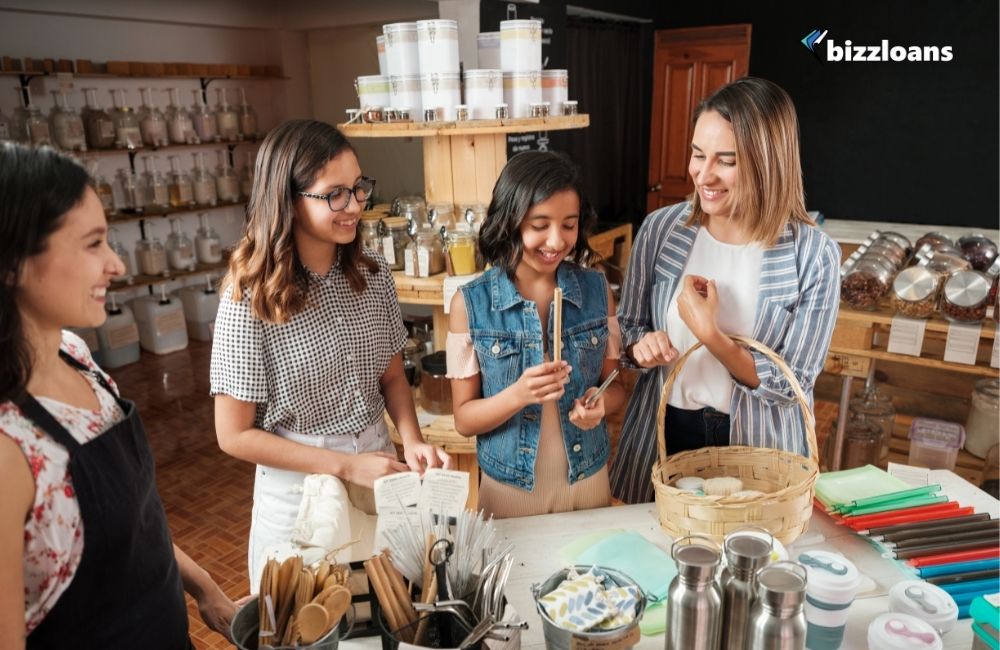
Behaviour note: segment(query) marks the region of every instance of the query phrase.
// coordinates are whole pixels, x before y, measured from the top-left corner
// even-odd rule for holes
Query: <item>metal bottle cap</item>
[[[902,300],[913,302],[922,301],[935,293],[938,281],[937,275],[925,267],[921,266],[913,266],[898,273],[893,283],[894,292]]]
[[[985,274],[977,271],[967,270],[956,272],[949,277],[944,287],[945,296],[950,303],[959,307],[975,307],[981,304],[988,296],[991,283]]]
[[[754,571],[767,563],[771,552],[771,548],[767,541],[758,537],[744,534],[742,535],[737,533],[725,538],[724,547],[728,565],[735,571]]]
[[[700,582],[713,579],[721,558],[718,551],[706,545],[696,543],[685,546],[674,547],[673,556],[677,564],[678,572],[684,578]]]
[[[793,609],[802,605],[806,596],[807,575],[803,566],[793,562],[779,562],[766,566],[757,572],[758,596],[763,604],[772,609]]]

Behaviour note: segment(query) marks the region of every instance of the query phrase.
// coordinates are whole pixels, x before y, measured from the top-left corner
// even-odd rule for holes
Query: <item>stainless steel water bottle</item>
[[[667,603],[666,650],[719,650],[722,604],[721,592],[715,577],[721,557],[718,549],[710,539],[695,534],[676,540],[671,548],[671,555],[677,564],[677,573],[668,590]]]
[[[727,563],[721,574],[720,586],[723,596],[722,635],[721,649],[726,650],[743,650],[746,642],[751,608],[756,599],[756,572],[769,562],[773,542],[769,532],[753,527],[766,535],[765,539],[748,533],[746,528],[732,532],[724,539],[723,550]]]
[[[807,577],[807,572],[803,566],[794,562],[779,562],[764,567],[757,572],[757,600],[752,609],[749,624],[747,649],[752,650],[804,650],[807,628],[804,611]]]

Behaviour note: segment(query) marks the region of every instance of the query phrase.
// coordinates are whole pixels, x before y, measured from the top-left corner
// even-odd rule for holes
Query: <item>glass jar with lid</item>
[[[939,276],[939,282],[943,284],[946,279],[952,274],[958,271],[967,270],[971,269],[971,266],[967,260],[962,257],[941,252],[931,252],[927,256],[920,260],[919,265],[925,267]]]
[[[455,222],[454,205],[450,203],[442,203],[432,203],[427,206],[428,222],[437,229],[444,227],[448,229],[454,228]]]
[[[957,271],[949,276],[944,285],[941,306],[942,314],[949,320],[955,322],[979,322],[985,318],[990,285],[990,281],[984,273],[973,270]]]
[[[888,262],[883,262],[877,259],[863,257],[846,272],[841,281],[841,298],[855,309],[870,310],[875,310],[883,296],[888,292],[895,271]]]
[[[154,236],[147,234],[147,236],[136,243],[135,255],[138,267],[140,272],[147,275],[159,275],[168,276],[169,274],[166,252],[161,242]]]
[[[991,287],[987,302],[991,304],[995,302],[997,298],[998,286],[998,282],[1000,282],[1000,259],[996,259],[986,272],[986,274],[991,281]],[[995,311],[994,318],[998,316]]]
[[[910,318],[928,318],[935,312],[940,284],[938,275],[923,266],[912,266],[899,272],[893,282],[893,291],[891,295],[891,302],[892,308],[897,314]]]
[[[889,231],[884,231],[880,233],[880,238],[886,240],[890,241],[904,249],[905,253],[907,257],[913,253],[914,248],[909,239],[900,233]]]
[[[381,212],[369,211],[361,213],[360,220],[360,234],[363,246],[381,254],[382,252],[382,234],[381,225],[382,219],[385,215]]]
[[[477,243],[476,235],[468,224],[460,224],[460,227],[447,233],[447,250],[450,275],[467,275],[477,272],[477,257],[476,253]]]
[[[403,363],[404,373],[410,386],[415,387],[419,385],[420,381],[420,364],[421,360],[424,355],[424,345],[422,341],[416,338],[409,337],[404,345],[403,352]]]
[[[408,223],[416,223],[418,227],[427,223],[427,211],[426,204],[423,198],[418,196],[404,196],[396,199],[392,207],[392,214],[406,219]]]
[[[890,395],[879,388],[873,380],[869,380],[861,391],[857,392],[848,405],[851,422],[866,422],[872,424],[878,428],[881,446],[878,458],[883,460],[888,457],[895,423],[895,409]]]
[[[419,229],[412,242],[406,249],[406,258],[404,262],[404,269],[407,275],[424,278],[443,272],[445,267],[443,246],[440,233],[436,229],[429,227]]]
[[[914,245],[915,250],[919,250],[925,244],[931,244],[933,246],[944,244],[950,246],[954,246],[953,240],[949,237],[939,232],[928,232],[917,240]]]
[[[470,226],[477,236],[487,213],[487,206],[478,203],[461,206],[460,211],[460,219]]]
[[[851,421],[846,426],[844,436],[841,457],[840,470],[852,469],[870,464],[877,465],[879,461],[882,437],[877,426],[869,422],[861,421]],[[835,432],[831,431],[824,444],[823,463],[828,471],[834,467],[833,459],[834,455]],[[836,429],[836,421],[831,428]]]
[[[907,259],[907,255],[905,249],[899,245],[887,239],[880,239],[871,245],[864,254],[865,257],[882,257],[890,261],[893,266],[898,269],[904,265]]]
[[[990,447],[996,444],[1000,438],[1000,379],[990,378],[977,381],[971,396],[971,405],[965,426],[966,430],[965,450],[977,457],[981,458],[985,457]]]
[[[391,269],[395,271],[404,270],[405,258],[405,251],[410,239],[408,232],[409,222],[405,217],[390,217],[382,220],[384,227],[382,238],[382,253]]]
[[[978,271],[985,271],[990,268],[997,256],[998,251],[996,243],[987,238],[983,235],[978,233],[973,233],[959,239],[956,244],[962,255],[971,264],[972,268]]]

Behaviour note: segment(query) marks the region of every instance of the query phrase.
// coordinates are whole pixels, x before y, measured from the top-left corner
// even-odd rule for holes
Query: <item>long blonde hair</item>
[[[307,190],[327,162],[342,152],[353,150],[346,138],[332,125],[314,120],[289,120],[269,132],[260,148],[255,162],[255,180],[247,208],[247,222],[243,237],[232,254],[223,287],[233,285],[232,300],[241,302],[245,291],[250,297],[252,312],[256,318],[272,323],[285,323],[306,307],[308,292],[309,276],[298,258],[293,232],[297,192]],[[367,285],[361,266],[373,274],[378,272],[378,264],[364,254],[360,238],[356,237],[351,243],[339,246],[341,267],[352,290],[361,293]]]
[[[760,78],[746,77],[728,84],[700,103],[694,112],[694,123],[706,112],[715,111],[732,125],[736,147],[736,160],[738,184],[733,200],[733,217],[744,223],[752,240],[773,245],[788,222],[815,225],[806,212],[799,149],[799,129],[794,105],[786,92],[774,83]],[[698,191],[690,197],[693,208],[687,225],[702,224],[706,215],[701,208]]]

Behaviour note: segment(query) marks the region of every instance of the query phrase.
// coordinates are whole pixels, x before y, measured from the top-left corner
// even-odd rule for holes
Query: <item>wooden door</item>
[[[648,211],[685,200],[693,188],[687,172],[692,131],[692,116],[697,103],[722,86],[747,74],[750,48],[751,28],[748,24],[695,28],[656,31],[654,62],[654,82],[650,142]]]

